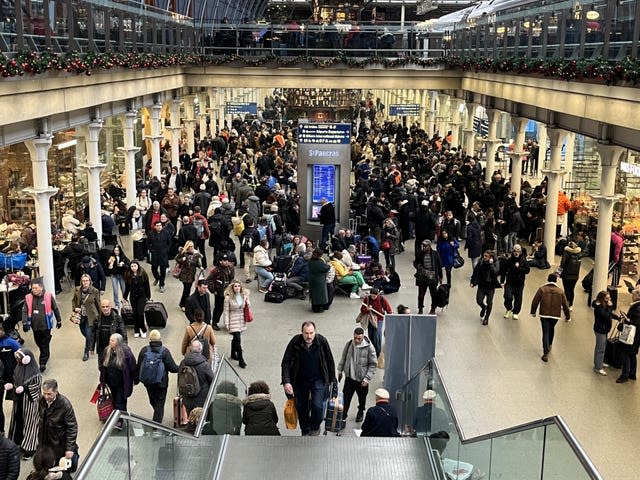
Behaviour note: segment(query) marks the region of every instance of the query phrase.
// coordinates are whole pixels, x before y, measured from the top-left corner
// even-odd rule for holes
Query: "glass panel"
[[[589,479],[590,477],[587,473],[563,435],[558,426],[554,424],[546,427],[546,435],[544,459],[544,463],[542,473],[543,480],[562,480],[570,478],[574,480]]]
[[[242,424],[242,401],[246,396],[246,386],[225,358],[224,358],[220,365],[217,380],[212,386],[213,392],[210,392],[206,405],[206,422],[202,429],[202,435],[221,435],[225,434],[240,435]]]
[[[502,436],[492,440],[491,465],[491,477],[498,478],[539,479],[540,475],[543,455],[543,443],[545,427],[538,427],[527,431]]]
[[[82,477],[91,480],[102,480],[106,479],[113,480],[128,480],[130,476],[127,459],[130,458],[127,436],[120,431],[112,430],[102,447],[99,454],[94,461],[89,472]]]

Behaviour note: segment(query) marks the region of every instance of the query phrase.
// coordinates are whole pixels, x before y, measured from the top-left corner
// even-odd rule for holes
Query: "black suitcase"
[[[127,300],[125,304],[124,300],[121,307],[120,314],[125,325],[128,326],[133,326],[135,323],[133,311],[131,304]]]
[[[145,318],[147,325],[151,328],[162,328],[166,327],[168,316],[165,306],[160,302],[150,301],[146,303],[144,310]]]
[[[275,257],[272,262],[273,269],[274,273],[288,273],[291,267],[292,263],[293,257],[288,255],[281,255]]]
[[[118,231],[119,235],[124,236],[129,235],[130,233],[130,227],[131,227],[130,223],[125,216],[123,219],[118,222]]]
[[[437,287],[434,303],[435,307],[443,308],[447,306],[449,302],[450,288],[449,284],[442,284]]]
[[[133,256],[135,260],[146,260],[148,251],[147,241],[145,237],[140,240],[133,242]]]
[[[622,366],[620,351],[620,343],[616,337],[612,338],[608,338],[605,349],[604,359],[604,363],[608,364],[610,367],[618,369]]]

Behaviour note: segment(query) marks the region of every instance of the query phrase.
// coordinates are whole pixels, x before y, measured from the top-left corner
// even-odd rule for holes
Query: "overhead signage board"
[[[225,110],[226,114],[248,114],[257,115],[257,103],[253,102],[227,102],[225,106]]]
[[[389,112],[391,116],[416,116],[420,115],[420,104],[391,104]]]
[[[327,145],[346,144],[350,144],[351,126],[348,124],[342,124],[307,123],[298,125],[298,144],[322,144]]]

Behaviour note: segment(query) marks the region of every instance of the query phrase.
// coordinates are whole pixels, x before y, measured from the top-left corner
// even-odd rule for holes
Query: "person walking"
[[[183,289],[179,304],[179,307],[185,312],[186,302],[191,293],[191,288],[196,278],[197,271],[201,264],[202,255],[196,250],[193,242],[189,240],[185,242],[184,246],[180,248],[175,260],[180,269],[177,279],[183,284]]]
[[[483,241],[482,240],[482,228],[478,220],[478,216],[475,214],[466,228],[466,239],[464,247],[468,252],[468,256],[471,260],[472,270],[479,263],[482,252]]]
[[[389,402],[390,394],[385,388],[380,388],[375,391],[376,405],[368,409],[362,426],[361,437],[395,437],[399,436],[398,429],[398,416],[396,410]]]
[[[238,361],[238,366],[245,369],[247,365],[244,358],[241,342],[241,335],[247,328],[245,309],[250,309],[249,293],[238,280],[234,280],[227,288],[225,292],[224,308],[222,317],[227,331],[232,335],[231,350],[231,358]]]
[[[488,250],[483,253],[482,260],[473,270],[470,284],[472,288],[478,287],[476,295],[476,302],[480,308],[480,315],[483,325],[487,326],[492,309],[493,299],[496,288],[501,287],[498,279],[499,267],[499,263],[493,250]]]
[[[111,392],[115,408],[123,412],[127,412],[127,400],[133,392],[133,387],[136,376],[136,360],[134,355],[130,348],[125,344],[121,335],[116,333],[110,336],[109,344],[101,353],[99,362],[100,382],[106,384],[109,388]],[[119,420],[119,429],[123,423]]]
[[[80,281],[80,286],[76,287],[72,301],[72,307],[74,314],[72,317],[73,322],[79,324],[80,331],[85,339],[83,361],[88,361],[90,352],[93,356],[94,332],[94,327],[100,314],[101,309],[100,296],[100,291],[91,285],[91,277],[87,274],[82,274]]]
[[[214,295],[214,307],[212,315],[212,328],[217,331],[220,330],[219,324],[224,308],[225,290],[234,278],[235,271],[229,255],[224,253],[217,256],[216,266],[210,272],[206,280],[208,291]]]
[[[185,315],[190,322],[194,322],[194,315],[197,310],[202,310],[204,313],[204,319],[205,323],[210,324],[211,322],[211,305],[208,291],[207,282],[204,278],[197,281],[196,291],[193,294],[189,296],[186,302]]]
[[[575,287],[580,275],[581,265],[581,249],[575,242],[571,241],[568,245],[564,247],[562,258],[560,264],[561,276],[564,291],[568,301],[570,309],[572,309],[575,296]]]
[[[54,459],[65,458],[71,460],[72,466],[66,470],[70,473],[77,471],[79,457],[77,441],[78,425],[73,407],[68,398],[59,393],[58,382],[54,379],[48,379],[43,382],[42,389],[42,394],[37,406],[39,414],[38,437],[38,450],[45,448],[52,449]]]
[[[320,313],[329,308],[329,290],[333,291],[333,280],[328,284],[327,275],[332,268],[322,259],[322,252],[318,250],[314,250],[308,263],[309,296],[310,298],[312,311],[315,313]]]
[[[274,404],[271,399],[269,386],[263,381],[255,381],[250,384],[247,397],[243,401],[242,423],[245,425],[245,435],[270,435],[279,436],[280,432],[278,428],[278,415]]]
[[[459,241],[455,238],[450,236],[449,231],[443,228],[438,239],[436,248],[439,255],[441,264],[445,270],[447,281],[447,285],[451,286],[451,273],[459,246]]]
[[[637,357],[640,346],[640,289],[634,289],[632,292],[632,302],[625,316],[623,316],[624,321],[618,325],[618,330],[622,331],[625,323],[635,326],[635,335],[632,340],[632,344],[619,343],[622,367],[621,374],[615,383],[625,383],[629,380],[637,381]]]
[[[134,383],[142,382],[147,392],[150,404],[153,409],[153,422],[162,423],[163,419],[168,387],[168,373],[178,373],[178,366],[175,362],[169,349],[163,346],[161,334],[158,330],[154,329],[149,332],[149,345],[143,347],[139,353],[138,357]],[[154,378],[160,380],[155,382],[148,378]],[[157,366],[159,361],[162,363],[162,367]]]
[[[594,371],[606,377],[607,373],[604,369],[604,358],[608,335],[612,327],[612,318],[619,319],[621,317],[613,312],[611,297],[607,291],[600,291],[591,306],[594,308],[594,324],[593,328],[595,335],[594,362]]]
[[[361,314],[371,313],[375,318],[375,323],[369,320],[365,326],[363,323],[362,327],[367,329],[368,336],[374,347],[377,356],[382,357],[382,333],[385,314],[393,313],[392,307],[386,299],[380,293],[379,289],[375,287],[370,290],[368,295],[364,297],[360,309]]]
[[[542,338],[543,354],[541,358],[542,362],[548,362],[548,356],[552,347],[554,336],[554,330],[557,323],[561,316],[562,311],[564,311],[566,322],[571,322],[571,314],[566,296],[563,291],[557,284],[557,276],[554,274],[550,274],[546,283],[539,288],[534,296],[531,306],[531,314],[534,318],[539,307],[542,332]]]
[[[195,370],[195,374],[198,378],[198,383],[200,388],[198,392],[191,396],[183,395],[184,403],[188,414],[195,408],[204,406],[209,389],[214,377],[213,371],[210,363],[202,353],[203,345],[199,339],[194,338],[190,343],[189,350],[182,361],[179,366],[178,381],[180,385],[180,377],[186,369]]]
[[[431,241],[427,239],[422,241],[422,248],[417,254],[414,263],[416,269],[415,278],[415,283],[418,288],[418,314],[423,314],[424,306],[424,299],[428,288],[431,298],[431,306],[429,314],[435,314],[435,298],[438,285],[442,280],[442,265],[437,251],[433,250]]]
[[[31,293],[26,295],[22,313],[23,330],[27,332],[32,329],[35,342],[39,349],[39,366],[41,372],[45,372],[47,363],[50,357],[50,344],[52,336],[51,331],[54,325],[54,317],[56,322],[55,325],[58,330],[62,327],[62,322],[60,312],[55,299],[50,292],[45,292],[42,278],[38,278],[31,281]]]
[[[294,397],[300,428],[303,436],[318,436],[320,432],[320,426],[323,420],[324,408],[324,403],[328,396],[328,389],[329,385],[336,382],[335,365],[332,353],[327,339],[316,332],[315,322],[305,321],[302,325],[300,334],[294,336],[289,342],[285,350],[281,363],[281,379],[285,394],[289,398]]]
[[[340,382],[343,375],[345,376],[345,381],[343,389],[344,398],[343,417],[346,420],[352,398],[355,392],[358,398],[358,410],[355,421],[359,423],[363,421],[366,403],[366,399],[369,389],[369,385],[376,371],[377,361],[377,357],[375,349],[372,343],[366,335],[362,327],[356,327],[353,333],[353,338],[347,342],[343,350],[342,355],[337,367],[338,375],[338,382]]]
[[[32,457],[38,445],[38,403],[41,393],[42,376],[32,352],[27,349],[20,349],[15,353],[16,365],[14,372],[13,383],[9,385],[9,390],[13,390],[14,396],[12,415],[9,431],[9,438],[20,447],[23,460],[27,460]]]
[[[147,302],[151,297],[150,287],[148,275],[138,262],[134,260],[131,262],[129,270],[125,273],[125,291],[123,295],[124,299],[129,300],[132,308],[134,319],[134,337],[137,338],[139,337],[146,338],[147,329],[145,323],[144,308]]]
[[[118,244],[113,249],[112,253],[108,260],[107,265],[106,274],[111,276],[111,281],[113,293],[113,298],[116,309],[120,310],[121,306],[120,301],[120,295],[123,295],[125,288],[125,283],[124,276],[129,268],[130,261]]]
[[[505,264],[504,297],[504,306],[506,310],[503,318],[511,318],[514,320],[518,320],[522,305],[522,299],[526,276],[530,272],[530,268],[527,263],[526,258],[526,252],[523,253],[522,248],[519,244],[515,244],[512,250],[512,254],[505,260]]]
[[[4,323],[0,321],[0,438],[5,433],[5,418],[3,406],[5,391],[9,391],[13,385],[13,378],[16,365],[16,359],[15,354],[21,347],[18,342],[5,333]],[[11,399],[11,394],[7,394],[7,399]]]
[[[151,270],[154,280],[153,286],[159,285],[159,291],[163,294],[165,286],[166,272],[169,265],[169,252],[171,247],[172,237],[171,233],[168,228],[163,228],[162,221],[157,221],[154,226],[154,229],[149,232],[147,241],[151,260]]]
[[[194,314],[194,319],[192,323],[186,327],[183,336],[181,347],[181,352],[183,356],[187,354],[191,342],[196,338],[203,344],[202,355],[211,363],[213,359],[216,342],[215,334],[212,327],[204,322],[205,316],[203,310],[196,310]]]
[[[322,226],[321,240],[319,246],[320,250],[323,252],[331,236],[334,234],[336,221],[335,208],[333,204],[323,197],[320,202],[321,206],[318,217],[319,221]]]
[[[121,316],[115,308],[113,308],[109,300],[104,297],[100,302],[100,313],[93,327],[93,344],[90,352],[96,351],[99,353],[104,351],[108,344],[111,336],[116,333],[122,335],[124,343],[127,343],[127,331]]]

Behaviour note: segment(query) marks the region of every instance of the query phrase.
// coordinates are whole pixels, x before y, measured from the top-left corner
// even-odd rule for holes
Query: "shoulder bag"
[[[100,391],[96,404],[98,416],[100,422],[105,423],[112,413],[115,408],[111,392],[107,384],[103,383],[99,385]]]
[[[246,300],[245,300],[243,309],[244,315],[244,319],[245,323],[250,323],[254,320],[254,316],[249,306],[246,302]]]

